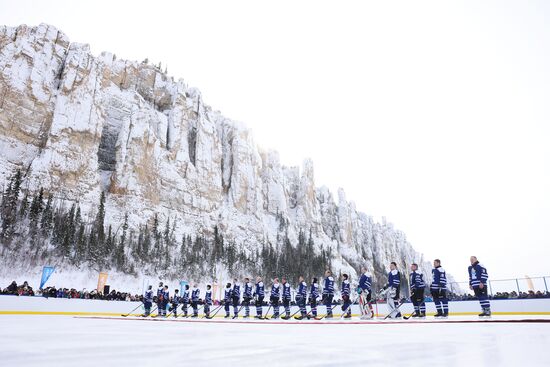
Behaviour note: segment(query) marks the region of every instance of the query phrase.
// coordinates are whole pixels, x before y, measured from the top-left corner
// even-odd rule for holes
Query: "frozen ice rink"
[[[170,366],[363,366],[419,366],[424,365],[449,366],[548,366],[548,348],[550,344],[550,323],[404,323],[399,321],[388,324],[325,324],[314,321],[286,324],[229,323],[221,321],[184,322],[165,320],[141,320],[117,318],[88,318],[63,316],[0,315],[0,360],[3,366],[151,366],[159,365]],[[477,320],[473,317],[453,317],[449,320]]]

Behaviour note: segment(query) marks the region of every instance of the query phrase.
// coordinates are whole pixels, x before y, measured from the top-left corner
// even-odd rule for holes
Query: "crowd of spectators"
[[[530,291],[517,293],[516,291],[506,292],[498,292],[492,295],[489,295],[489,299],[497,300],[500,299],[523,299],[546,298],[550,298],[550,292],[546,291],[538,291],[528,290]],[[456,294],[449,294],[449,300],[456,301],[473,300],[477,300],[476,296],[469,294],[464,294],[460,295]]]
[[[93,290],[89,291],[85,289],[80,290],[64,288],[48,287],[42,289],[38,289],[35,293],[26,280],[22,285],[18,285],[14,280],[8,287],[0,290],[0,294],[6,295],[29,296],[42,296],[48,298],[88,299],[93,299],[117,301],[141,301],[143,297],[142,295],[136,295],[125,292],[121,292],[114,290],[106,294]]]
[[[30,296],[39,296],[55,298],[84,299],[93,299],[117,301],[142,301],[143,296],[126,292],[121,292],[114,290],[106,294],[93,290],[89,291],[85,289],[80,290],[64,288],[48,287],[34,291],[32,287],[25,280],[20,286],[14,281],[6,287],[0,290],[0,294],[5,295]],[[498,292],[493,295],[489,295],[489,299],[497,300],[500,299],[521,299],[550,298],[550,292],[546,291],[538,291],[528,290],[530,291],[517,293],[516,291],[506,292]],[[448,293],[449,300],[454,301],[478,300],[473,294],[460,294]],[[425,298],[426,303],[434,301],[429,294]],[[341,300],[334,300],[332,304],[340,304]],[[377,302],[384,303],[386,299],[381,299]]]

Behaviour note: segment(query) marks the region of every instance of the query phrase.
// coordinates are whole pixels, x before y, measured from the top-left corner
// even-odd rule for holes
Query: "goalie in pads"
[[[374,315],[371,302],[371,296],[372,276],[366,267],[363,267],[362,272],[357,290],[359,297],[359,302],[361,314],[361,319],[371,319]]]

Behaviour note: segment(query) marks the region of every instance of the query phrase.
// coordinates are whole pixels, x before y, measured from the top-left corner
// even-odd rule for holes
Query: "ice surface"
[[[164,321],[152,322],[132,320],[90,319],[61,316],[28,316],[2,315],[0,319],[0,359],[5,366],[99,366],[151,366],[160,363],[169,366],[344,366],[421,366],[426,364],[441,366],[548,366],[545,348],[550,344],[550,324],[436,324],[344,325],[308,324],[270,325],[196,322],[186,323]]]

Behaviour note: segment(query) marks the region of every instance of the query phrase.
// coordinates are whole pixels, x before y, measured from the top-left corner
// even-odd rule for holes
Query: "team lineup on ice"
[[[232,285],[229,281],[225,286],[223,301],[213,309],[212,284],[207,284],[203,301],[200,290],[196,284],[192,289],[186,284],[182,295],[177,288],[171,297],[168,286],[160,282],[155,296],[151,284],[143,296],[144,312],[141,317],[178,317],[178,309],[181,304],[181,317],[199,318],[199,310],[203,310],[202,318],[211,319],[224,309],[226,318],[237,319],[244,307],[244,318],[249,319],[251,305],[255,306],[255,319],[264,320],[268,318],[269,311],[273,309],[270,319],[322,320],[334,318],[333,311],[339,304],[333,305],[335,290],[335,281],[331,271],[326,270],[322,290],[319,289],[318,278],[313,278],[309,287],[302,276],[299,277],[297,290],[293,292],[286,277],[282,276],[282,284],[275,276],[269,295],[269,306],[264,316],[263,307],[266,290],[261,277],[257,277],[255,285],[251,283],[249,278],[244,279],[241,303],[241,285],[236,278]],[[424,294],[426,285],[416,263],[411,264],[411,272],[409,277],[410,291],[410,298],[415,311],[407,316],[403,316],[399,309],[406,299],[400,299],[401,277],[396,262],[391,262],[387,283],[376,295],[376,299],[386,298],[389,313],[383,319],[393,319],[426,318],[426,308]],[[375,315],[372,304],[372,275],[365,266],[356,289],[357,297],[355,301],[351,302],[352,292],[348,274],[342,274],[343,280],[340,287],[340,294],[343,301],[341,319],[352,319],[352,305],[358,303],[362,321],[372,319]],[[435,259],[432,271],[432,281],[429,288],[437,310],[434,318],[447,318],[449,314],[446,274],[439,259]],[[488,275],[486,268],[481,265],[474,255],[470,259],[471,264],[468,269],[470,279],[469,283],[480,303],[482,311],[479,317],[491,317],[491,312],[487,292]],[[322,317],[317,314],[317,305],[321,295],[320,304],[325,306],[326,312]],[[292,293],[299,310],[291,314]],[[284,310],[284,316],[279,313],[281,303]],[[127,317],[139,307],[122,316]],[[234,310],[231,318],[231,306]],[[192,314],[187,310],[192,307]],[[152,311],[153,303],[157,304]],[[151,314],[157,310],[156,316]],[[309,313],[306,304],[310,307]]]

